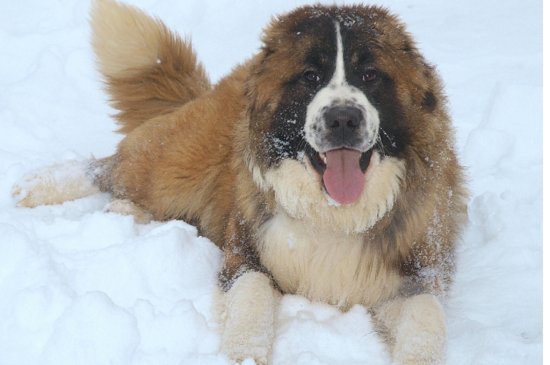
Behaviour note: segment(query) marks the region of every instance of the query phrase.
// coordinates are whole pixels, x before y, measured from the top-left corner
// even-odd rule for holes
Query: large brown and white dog
[[[262,50],[212,87],[189,44],[138,9],[109,0],[97,0],[92,11],[93,45],[125,137],[113,156],[72,166],[78,171],[63,179],[55,179],[66,166],[57,166],[35,174],[15,188],[22,206],[57,203],[101,190],[112,193],[116,206],[159,220],[182,219],[194,224],[224,251],[224,262],[219,277],[223,295],[222,351],[236,361],[252,357],[259,364],[269,363],[279,294],[296,293],[313,300],[331,303],[345,310],[356,303],[368,307],[397,364],[434,364],[444,362],[445,320],[440,301],[452,278],[454,248],[466,212],[462,170],[457,161],[452,131],[439,78],[420,53],[401,22],[382,8],[370,6],[306,6],[274,19],[264,32]]]

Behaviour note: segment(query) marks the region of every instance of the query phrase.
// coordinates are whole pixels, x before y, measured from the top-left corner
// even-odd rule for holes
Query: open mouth
[[[323,185],[327,193],[333,200],[342,205],[351,204],[357,201],[360,197],[364,189],[365,183],[365,173],[370,163],[373,149],[363,152],[354,149],[340,148],[321,153],[312,150],[308,155],[312,165],[322,179]]]

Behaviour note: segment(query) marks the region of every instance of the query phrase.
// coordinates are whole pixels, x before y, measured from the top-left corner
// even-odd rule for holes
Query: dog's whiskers
[[[386,156],[386,153],[384,145],[382,142],[381,137],[379,134],[376,139],[376,144],[379,148],[379,153],[380,153],[382,158]]]

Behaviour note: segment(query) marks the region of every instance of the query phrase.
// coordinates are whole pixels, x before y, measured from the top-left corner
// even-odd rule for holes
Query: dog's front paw
[[[89,175],[87,170],[89,165],[88,161],[71,161],[66,163],[51,166],[37,170],[24,176],[22,180],[13,187],[12,191],[12,195],[16,201],[18,206],[31,208],[41,205],[59,204],[66,201],[81,198],[99,192],[99,188],[93,184],[93,180]]]
[[[266,365],[270,363],[271,350],[274,337],[274,319],[277,300],[277,294],[271,285],[270,279],[263,274],[255,272],[249,272],[240,276],[224,296],[224,307],[222,316],[223,326],[221,349],[232,360],[239,362],[247,363],[249,359],[253,359],[257,365]]]
[[[446,339],[446,333],[444,311],[439,301],[435,296],[428,294],[422,294],[405,299],[402,305],[398,323],[395,329],[395,344],[393,350],[393,358],[396,364],[403,365],[436,365],[443,364]]]

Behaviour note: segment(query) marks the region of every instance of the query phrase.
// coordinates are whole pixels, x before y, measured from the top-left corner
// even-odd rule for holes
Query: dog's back
[[[92,42],[100,70],[104,77],[113,106],[120,111],[116,116],[121,125],[120,132],[127,134],[146,121],[157,116],[167,114],[212,88],[202,65],[198,61],[189,41],[183,40],[167,28],[161,21],[152,18],[136,8],[110,0],[95,0],[91,14]]]

